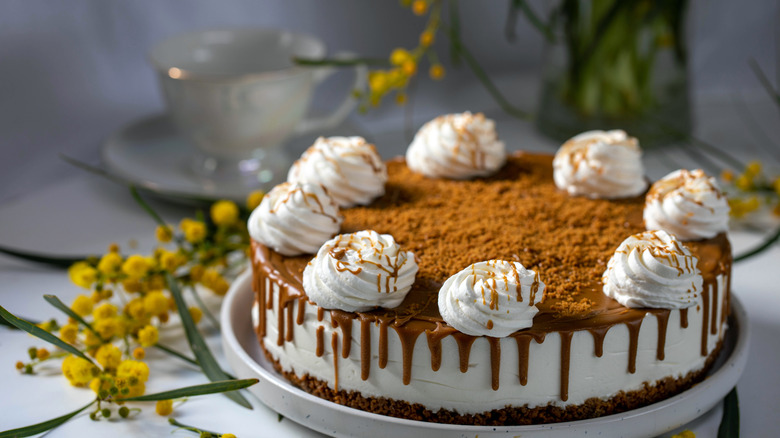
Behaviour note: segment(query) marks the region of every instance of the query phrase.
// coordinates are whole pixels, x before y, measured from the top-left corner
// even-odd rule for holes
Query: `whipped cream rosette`
[[[316,252],[322,244],[338,232],[343,219],[336,204],[321,185],[308,183],[283,183],[274,187],[263,199],[260,204],[251,214],[247,224],[250,237],[281,254],[291,256]]]
[[[406,153],[407,166],[413,171],[434,178],[465,179],[493,174],[506,162],[505,144],[497,138],[495,123],[480,113],[474,115],[469,112],[459,114],[451,114],[438,117],[426,123],[416,134]]]
[[[384,194],[387,177],[386,166],[373,145],[361,137],[319,137],[292,166],[288,174],[288,182],[307,182],[320,184],[324,186],[339,206],[343,208],[359,205],[367,205],[374,199]]]
[[[438,305],[441,316],[449,325],[466,334],[476,336],[504,337],[518,330],[531,327],[533,318],[538,311],[536,304],[541,301],[545,286],[534,271],[526,269],[521,263],[498,260],[491,260],[473,264],[447,279],[439,291],[438,298]]]
[[[377,307],[392,308],[399,306],[412,287],[418,268],[413,252],[403,251],[390,234],[379,234],[374,231],[367,230],[349,234],[339,235],[324,243],[313,260],[309,262],[303,273],[303,287],[310,300],[323,308],[347,311],[366,311]]]
[[[572,138],[563,144],[553,159],[554,179],[556,186],[572,195],[594,198],[613,199],[636,196],[644,192],[647,187],[641,157],[641,150],[635,137],[629,137],[623,130],[600,131],[596,130],[582,133]]]
[[[626,307],[635,308],[642,307],[676,309],[691,307],[697,303],[697,299],[702,289],[703,279],[697,264],[697,259],[691,254],[690,250],[673,236],[662,230],[640,232],[631,236],[622,242],[609,261],[602,279],[604,293]]]
[[[708,176],[700,169],[691,171],[680,169],[669,174],[652,185],[647,195],[643,214],[645,225],[648,230],[660,229],[668,232],[685,241],[711,238],[728,229],[729,207],[727,200],[714,178]]]

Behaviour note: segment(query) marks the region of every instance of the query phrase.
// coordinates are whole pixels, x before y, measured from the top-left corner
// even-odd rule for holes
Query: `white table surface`
[[[94,176],[74,171],[69,178],[47,182],[28,192],[0,204],[0,244],[29,250],[67,255],[102,253],[110,242],[117,242],[127,249],[134,242],[140,252],[148,253],[154,244],[154,223],[134,203],[127,190]],[[732,291],[740,297],[749,314],[753,337],[747,367],[738,386],[741,404],[742,437],[776,436],[780,426],[780,374],[777,369],[780,364],[780,246],[776,246],[759,256],[734,265]],[[84,405],[94,397],[91,391],[70,386],[60,373],[57,361],[39,368],[36,376],[21,375],[13,368],[16,360],[25,360],[27,347],[46,345],[24,333],[0,327],[0,379],[3,396],[0,400],[0,430],[21,427],[56,417]],[[274,412],[249,395],[254,411],[241,409],[220,394],[193,398],[175,409],[175,418],[181,422],[224,433],[231,432],[239,436],[310,437],[321,435],[285,419],[280,422]],[[15,314],[37,320],[56,317],[62,322],[63,316],[43,301],[42,294],[56,294],[68,304],[81,290],[69,282],[65,272],[0,256],[0,304]],[[414,119],[414,128],[437,114],[467,110],[485,110],[497,119],[499,133],[511,149],[555,150],[556,145],[540,137],[528,123],[512,120],[501,114],[476,83],[459,86],[456,94],[424,90],[420,93]],[[725,147],[744,158],[757,157],[751,146],[761,139],[748,131],[731,98],[709,100],[696,106],[699,136]],[[165,418],[155,415],[153,404],[146,404],[143,413],[131,419],[92,422],[84,413],[46,435],[51,437],[80,436],[169,436],[173,430]],[[402,152],[406,144],[402,126],[403,114],[398,111],[384,111],[365,117],[356,116],[350,121],[369,134],[386,157]],[[146,358],[152,369],[147,393],[207,382],[206,378],[191,366],[149,349]],[[780,134],[775,110],[769,102],[758,101],[747,103],[757,122],[775,138]],[[719,406],[688,426],[701,438],[715,437],[722,410]],[[151,203],[166,220],[175,221],[191,213],[193,209],[152,198]],[[762,240],[760,232],[732,231],[731,238],[736,253]],[[505,77],[498,83],[532,106],[534,89]],[[668,172],[649,152],[645,161],[649,177],[656,179]],[[208,342],[225,367],[217,330],[209,330]],[[161,334],[167,343],[186,351],[183,341],[175,339],[176,329],[168,329]],[[683,166],[695,166],[681,152],[666,151]],[[194,436],[191,432],[177,431],[173,436]],[[209,327],[206,320],[200,327]]]

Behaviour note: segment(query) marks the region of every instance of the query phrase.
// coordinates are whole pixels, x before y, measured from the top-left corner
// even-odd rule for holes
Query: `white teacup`
[[[179,35],[159,43],[150,53],[151,62],[157,69],[171,116],[180,133],[191,141],[199,152],[194,158],[194,171],[214,184],[240,184],[250,188],[269,183],[286,173],[291,161],[279,146],[292,135],[314,132],[339,125],[358,103],[349,95],[328,115],[318,119],[305,118],[316,85],[336,70],[329,68],[300,67],[293,64],[293,57],[319,59],[326,55],[324,42],[311,36],[270,29],[226,29],[201,31]],[[366,69],[357,68],[353,88],[363,88],[366,78]]]

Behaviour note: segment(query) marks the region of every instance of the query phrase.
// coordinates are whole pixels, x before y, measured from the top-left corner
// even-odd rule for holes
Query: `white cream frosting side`
[[[563,144],[556,154],[553,162],[554,178],[557,187],[575,196],[586,196],[592,198],[614,199],[636,196],[644,192],[647,187],[641,157],[641,151],[637,139],[629,136],[622,130],[583,132]]]
[[[259,206],[251,213],[247,225],[250,237],[275,251],[287,256],[294,256],[307,253],[316,253],[322,244],[337,233],[343,220],[338,207],[322,186],[318,184],[302,183],[282,183],[273,188],[263,199]]]
[[[397,307],[401,303],[412,287],[418,268],[413,252],[402,250],[391,235],[381,234],[368,230],[349,234],[339,235],[323,244],[316,256],[306,267],[303,274],[303,288],[310,300],[323,308],[347,311],[366,311],[377,307],[392,308]]]
[[[703,279],[697,264],[697,260],[685,246],[673,236],[661,230],[641,232],[631,236],[622,242],[609,261],[603,277],[603,292],[623,305],[632,308],[657,308],[678,309],[691,307],[699,302],[698,298],[702,290]]]
[[[645,225],[648,230],[660,229],[668,232],[685,241],[711,238],[720,233],[728,230],[729,206],[726,197],[720,189],[716,181],[699,169],[691,171],[680,169],[669,174],[652,185],[647,195],[643,214]]]
[[[650,312],[643,319],[637,342],[636,373],[628,373],[630,335],[626,324],[618,324],[609,329],[604,340],[602,357],[595,356],[593,335],[586,330],[573,332],[571,340],[568,400],[561,400],[559,395],[561,374],[561,338],[558,333],[549,333],[542,343],[531,341],[527,355],[528,379],[525,385],[520,384],[518,373],[520,362],[517,343],[513,337],[500,338],[501,363],[498,390],[492,390],[491,345],[487,337],[478,337],[471,346],[468,370],[464,373],[460,368],[459,346],[452,335],[441,340],[442,361],[439,370],[432,370],[430,347],[424,335],[413,341],[411,382],[407,385],[402,384],[404,345],[396,330],[389,326],[386,337],[388,362],[383,368],[379,367],[381,329],[376,324],[368,324],[369,337],[361,339],[361,319],[353,319],[350,329],[353,344],[348,358],[342,358],[342,345],[330,346],[333,336],[343,339],[343,327],[334,327],[330,317],[319,319],[317,307],[304,302],[303,324],[293,324],[292,342],[276,343],[280,336],[278,308],[284,308],[279,286],[266,278],[265,285],[273,299],[264,315],[266,334],[262,341],[265,347],[285,371],[327,382],[329,387],[349,391],[358,391],[365,397],[384,397],[421,404],[434,411],[441,408],[455,410],[462,414],[479,413],[512,405],[533,407],[551,404],[558,406],[578,405],[593,397],[609,398],[621,391],[641,390],[666,377],[680,378],[703,367],[708,357],[702,355],[702,330],[708,329],[713,316],[716,321],[725,321],[723,314],[729,294],[721,293],[712,296],[718,299],[717,314],[705,316],[704,307],[692,306],[687,312],[687,327],[682,327],[680,310],[671,310],[666,328],[665,360],[657,360],[659,319]],[[361,379],[361,347],[362,342],[370,343],[370,372],[367,380]],[[726,323],[718,325],[718,334],[707,337],[706,351],[711,354],[726,332]],[[717,290],[727,290],[727,278],[721,274],[717,279]],[[292,315],[297,315],[302,301],[292,300]],[[317,354],[318,336],[326,341],[321,355]],[[255,328],[259,322],[258,307],[252,311]]]
[[[386,166],[373,145],[361,137],[319,137],[291,167],[288,174],[288,182],[309,182],[323,185],[339,206],[343,208],[359,205],[367,205],[376,198],[384,194],[387,177]]]
[[[458,114],[451,114],[440,116],[426,123],[416,134],[406,153],[407,166],[413,171],[434,178],[466,179],[481,176],[486,176],[496,172],[506,162],[505,144],[497,138],[494,121],[488,119],[481,113],[473,114],[465,112]]]
[[[538,311],[536,304],[541,301],[545,285],[539,279],[536,272],[526,269],[521,263],[498,260],[491,260],[473,264],[447,279],[438,292],[438,305],[441,316],[449,325],[466,334],[476,336],[504,337],[519,330],[532,326],[534,317]]]

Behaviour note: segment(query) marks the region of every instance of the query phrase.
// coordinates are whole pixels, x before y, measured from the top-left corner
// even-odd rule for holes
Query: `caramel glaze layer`
[[[368,229],[391,234],[402,247],[414,251],[420,268],[412,289],[400,307],[362,312],[329,311],[331,324],[341,330],[342,358],[348,357],[352,336],[352,319],[360,321],[361,377],[367,379],[370,372],[370,325],[379,326],[379,369],[387,364],[387,331],[390,326],[398,335],[402,345],[403,383],[410,384],[412,355],[417,339],[424,333],[431,353],[431,367],[435,372],[441,364],[441,339],[452,335],[458,344],[462,372],[467,370],[471,346],[477,337],[462,334],[446,324],[438,312],[437,293],[444,280],[472,263],[490,259],[515,260],[538,273],[547,286],[532,327],[509,335],[517,341],[520,385],[528,383],[528,354],[530,342],[542,343],[549,332],[561,335],[561,400],[567,401],[572,334],[585,329],[594,336],[596,357],[602,356],[604,337],[611,327],[625,323],[629,332],[627,373],[635,373],[638,338],[643,319],[650,313],[658,319],[657,360],[663,360],[669,309],[628,309],[602,293],[601,276],[612,253],[626,237],[644,230],[642,219],[644,196],[614,201],[572,197],[556,188],[552,180],[552,156],[520,153],[510,157],[506,165],[493,177],[466,182],[425,178],[409,171],[401,160],[389,161],[386,194],[369,206],[343,210],[342,234]],[[301,324],[305,305],[317,306],[307,300],[302,285],[302,273],[311,256],[285,257],[253,241],[252,246],[254,285],[260,309],[258,337],[265,337],[265,311],[274,304],[272,289],[266,287],[268,280],[280,287],[277,345],[292,341],[292,323]],[[718,334],[728,313],[729,279],[732,261],[729,241],[724,232],[715,238],[685,243],[697,259],[703,277],[702,304],[705,321],[701,336],[701,356],[707,356],[707,337]],[[493,389],[499,388],[500,346],[497,338],[489,338]],[[687,327],[687,309],[679,310],[682,328]],[[717,277],[724,274],[726,290],[718,291]],[[317,355],[322,353],[324,339],[318,334]],[[299,305],[295,321],[292,308],[295,302]],[[720,303],[726,307],[716,322]],[[340,342],[335,338],[330,341],[334,347]]]

